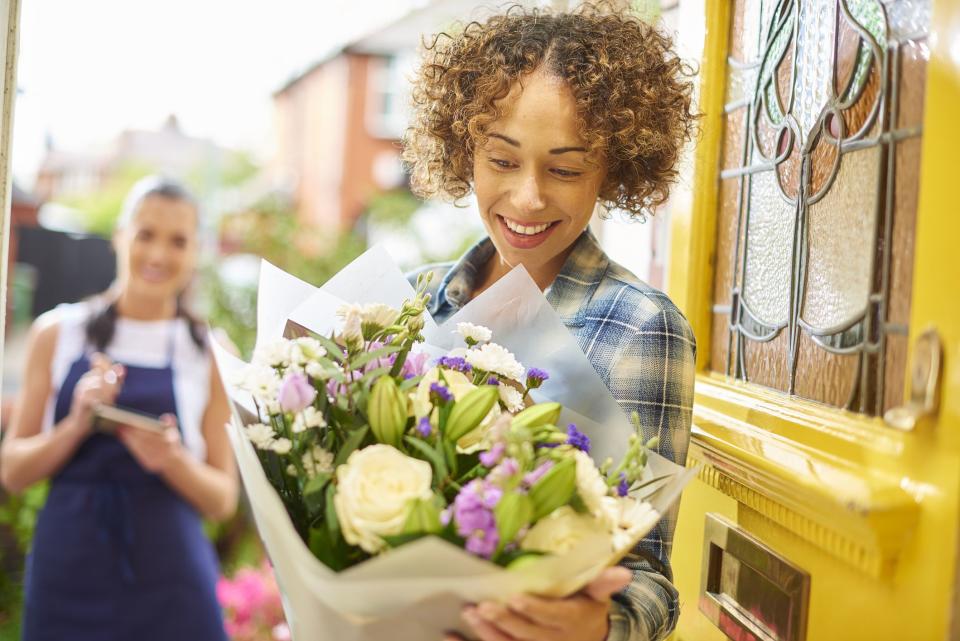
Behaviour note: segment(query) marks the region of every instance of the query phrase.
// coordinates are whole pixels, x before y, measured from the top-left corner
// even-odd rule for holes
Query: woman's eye
[[[554,173],[559,176],[566,178],[572,178],[581,176],[583,172],[569,170],[563,169],[553,169]]]
[[[509,169],[513,166],[511,162],[502,159],[490,158],[490,162],[499,168],[504,169]]]
[[[148,241],[152,240],[154,235],[151,230],[141,229],[136,233],[136,239],[142,241]]]

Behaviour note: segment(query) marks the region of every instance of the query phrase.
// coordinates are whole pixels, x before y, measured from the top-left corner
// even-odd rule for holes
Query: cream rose
[[[389,445],[376,444],[351,453],[345,464],[338,467],[336,472],[338,483],[334,499],[334,504],[345,540],[352,545],[358,545],[368,553],[376,553],[385,547],[382,537],[401,533],[408,511],[410,500],[430,498],[433,473],[429,463],[409,457]]]
[[[521,541],[520,548],[526,550],[533,550],[561,555],[567,553],[582,541],[604,530],[603,525],[590,515],[577,513],[572,507],[564,505],[558,508],[535,524]]]

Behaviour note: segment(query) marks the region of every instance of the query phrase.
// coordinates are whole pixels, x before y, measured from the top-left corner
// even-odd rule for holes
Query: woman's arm
[[[236,509],[238,490],[237,471],[224,425],[229,420],[229,410],[225,393],[215,367],[211,364],[210,389],[210,398],[202,420],[202,431],[206,443],[207,455],[205,462],[198,461],[185,450],[179,438],[179,431],[172,425],[165,434],[159,435],[131,428],[121,428],[118,433],[123,441],[144,468],[161,475],[165,482],[198,510],[204,517],[216,520],[223,520],[230,517]]]
[[[100,357],[95,357],[91,370],[82,376],[76,386],[70,413],[50,431],[42,432],[42,421],[51,389],[51,366],[58,336],[58,325],[51,313],[37,319],[30,330],[22,386],[15,404],[9,427],[0,447],[0,482],[10,493],[18,493],[40,480],[53,476],[70,458],[91,431],[93,406],[99,402],[112,402],[122,384],[122,368],[116,368],[110,384],[102,376],[110,367],[109,363]]]

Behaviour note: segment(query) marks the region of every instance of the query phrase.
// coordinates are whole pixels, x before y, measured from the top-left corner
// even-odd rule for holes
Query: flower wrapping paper
[[[316,559],[298,535],[241,426],[255,420],[254,404],[248,394],[232,384],[235,373],[248,365],[214,342],[213,353],[235,416],[227,428],[254,519],[275,571],[293,640],[373,640],[418,641],[441,638],[446,630],[461,630],[460,609],[467,601],[504,600],[523,591],[557,597],[573,593],[619,559],[611,555],[609,538],[603,535],[583,541],[565,556],[546,556],[518,569],[504,569],[433,536],[421,539],[338,573]],[[454,328],[461,321],[490,327],[499,342],[521,361],[549,370],[552,376],[531,394],[536,402],[555,401],[565,406],[560,422],[574,422],[590,437],[596,461],[621,455],[633,428],[567,329],[525,270],[518,266],[440,326],[425,314],[424,342],[417,349],[437,357],[457,346]],[[263,261],[258,290],[257,345],[282,337],[290,321],[327,336],[338,326],[336,311],[343,303],[383,303],[397,308],[415,292],[384,249],[374,246],[321,287],[312,286]],[[675,502],[695,473],[651,452],[647,469],[650,478],[667,477],[632,496],[649,501],[655,509],[639,532],[648,533]]]

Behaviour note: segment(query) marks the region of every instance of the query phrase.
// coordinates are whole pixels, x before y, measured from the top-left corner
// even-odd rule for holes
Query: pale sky
[[[47,134],[58,148],[77,150],[108,142],[124,128],[157,129],[169,114],[176,114],[186,134],[213,139],[222,145],[267,153],[272,117],[270,95],[296,73],[354,34],[360,34],[421,4],[421,0],[79,0],[24,0],[22,6],[18,85],[21,92],[16,105],[12,159],[18,183],[30,189]]]

